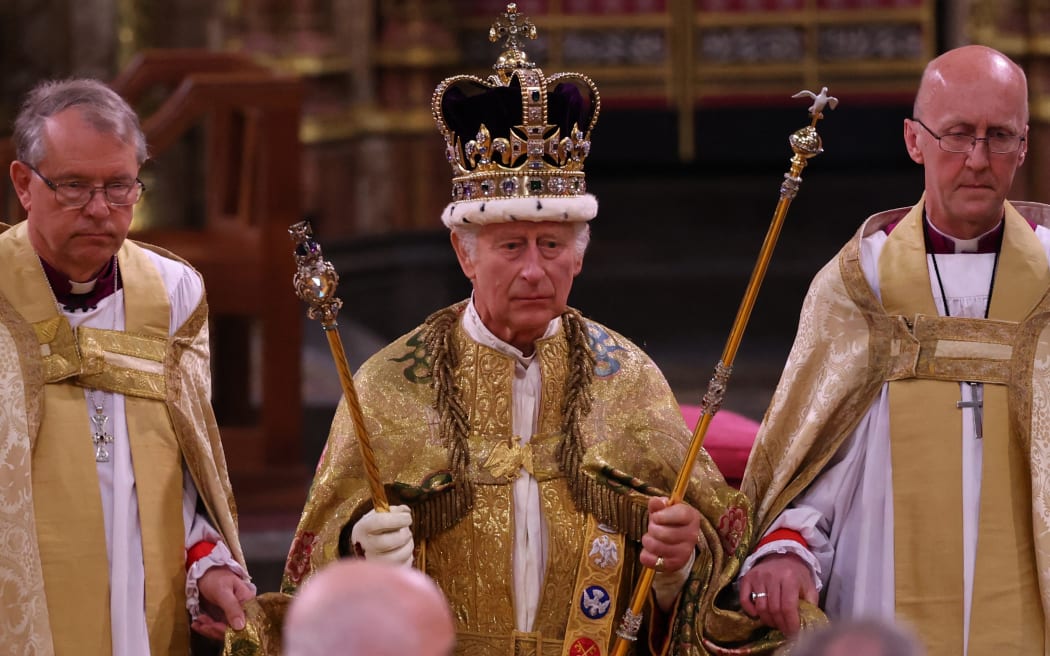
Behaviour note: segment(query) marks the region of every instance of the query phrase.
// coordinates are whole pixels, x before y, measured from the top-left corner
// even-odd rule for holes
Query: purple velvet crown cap
[[[465,141],[477,134],[481,126],[485,126],[494,137],[509,135],[513,129],[523,125],[523,115],[521,83],[516,73],[507,86],[490,86],[469,78],[462,78],[451,84],[445,91],[441,99],[441,112],[443,120],[450,130]],[[567,136],[575,126],[589,133],[594,121],[596,106],[594,94],[582,81],[568,80],[561,78],[546,95],[547,125],[559,129],[561,136]]]

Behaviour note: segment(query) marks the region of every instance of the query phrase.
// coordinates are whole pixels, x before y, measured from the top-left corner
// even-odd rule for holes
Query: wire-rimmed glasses
[[[938,141],[939,147],[946,152],[955,153],[969,153],[975,148],[978,141],[984,141],[988,146],[990,152],[997,154],[1009,154],[1017,151],[1024,140],[1025,136],[999,131],[994,131],[984,137],[979,137],[970,134],[953,132],[939,135],[917,118],[910,119],[917,123]]]
[[[57,202],[66,207],[75,208],[82,207],[90,202],[96,191],[101,190],[106,201],[109,205],[118,207],[134,205],[140,200],[145,190],[145,185],[138,177],[132,182],[112,182],[99,186],[95,186],[76,181],[56,183],[45,176],[32,164],[24,163],[32,171],[54,192]]]

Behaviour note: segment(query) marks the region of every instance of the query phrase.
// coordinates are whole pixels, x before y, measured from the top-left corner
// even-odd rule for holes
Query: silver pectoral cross
[[[956,404],[959,409],[970,408],[974,426],[974,433],[977,440],[983,437],[982,429],[983,419],[983,400],[982,387],[980,383],[967,381],[964,383],[969,386],[970,392],[970,401],[961,400]]]
[[[96,450],[95,457],[97,462],[110,462],[110,452],[105,446],[113,442],[113,437],[106,430],[109,419],[108,415],[104,414],[102,405],[95,402],[92,402],[95,413],[90,419],[93,425],[92,440]]]

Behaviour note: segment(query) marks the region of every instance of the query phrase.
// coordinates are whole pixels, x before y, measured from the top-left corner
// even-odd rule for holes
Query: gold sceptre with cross
[[[303,221],[290,226],[289,232],[296,245],[294,253],[297,267],[293,280],[296,293],[309,306],[308,313],[309,318],[320,321],[328,341],[331,353],[337,367],[341,385],[358,442],[370,489],[374,509],[378,512],[388,512],[389,505],[379,472],[350,369],[337,327],[336,316],[343,303],[335,294],[339,277],[330,261],[324,260],[320,244],[315,240],[309,222]]]
[[[838,100],[828,94],[825,86],[818,94],[808,91],[798,92],[793,98],[808,97],[814,102],[809,108],[811,124],[796,131],[788,139],[794,153],[789,172],[785,173],[780,189],[780,197],[760,252],[722,354],[701,403],[702,414],[694,429],[689,448],[669,499],[671,505],[682,501],[709,425],[722,404],[735,357],[741,341],[789,207],[801,184],[801,173],[809,159],[823,152],[821,139],[816,130],[816,123],[822,119],[825,107],[836,108]],[[610,656],[624,656],[632,642],[636,641],[643,616],[642,612],[655,575],[655,569],[645,567],[636,587],[630,607],[626,610],[617,631],[617,641]]]

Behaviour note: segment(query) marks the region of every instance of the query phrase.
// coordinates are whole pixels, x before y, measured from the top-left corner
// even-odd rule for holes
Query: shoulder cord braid
[[[442,441],[450,452],[450,466],[457,487],[423,501],[416,518],[418,535],[424,539],[448,529],[458,522],[473,505],[474,486],[468,475],[469,453],[469,414],[455,384],[455,369],[458,363],[454,345],[454,330],[466,303],[460,303],[434,313],[425,322],[423,332],[424,346],[431,361],[432,385]],[[563,436],[557,455],[567,479],[576,507],[625,532],[634,539],[640,539],[647,521],[645,508],[629,502],[627,497],[582,472],[583,452],[582,422],[592,409],[591,385],[594,377],[595,359],[589,344],[586,322],[577,311],[570,309],[561,316],[568,345],[569,361],[562,406]]]
[[[431,362],[431,386],[435,393],[434,406],[439,416],[439,432],[443,445],[450,451],[450,466],[455,484],[448,490],[430,497],[420,504],[420,512],[414,513],[416,525],[412,532],[424,539],[447,530],[457,523],[473,505],[474,483],[467,474],[470,457],[468,444],[469,430],[469,416],[455,383],[455,371],[458,361],[454,340],[454,329],[467,302],[462,302],[435,312],[424,323],[423,340],[426,353]]]
[[[557,455],[563,471],[566,475],[576,509],[594,515],[598,521],[609,525],[625,533],[634,540],[640,540],[647,524],[647,511],[645,507],[630,503],[629,498],[583,472],[583,422],[592,409],[591,385],[595,375],[596,361],[589,342],[586,322],[577,311],[570,309],[561,316],[569,350],[569,365],[562,405],[563,426],[563,440],[558,448]]]

